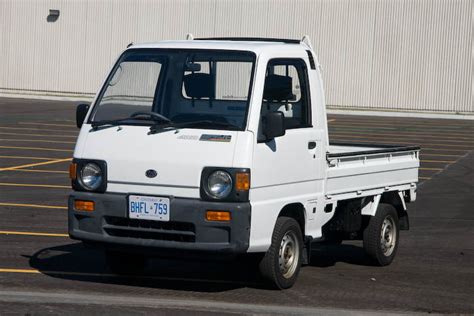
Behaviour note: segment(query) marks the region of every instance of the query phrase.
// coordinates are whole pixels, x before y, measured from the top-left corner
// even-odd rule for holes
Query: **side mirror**
[[[285,135],[285,127],[284,114],[279,111],[275,112],[268,112],[263,118],[263,127],[262,132],[266,138],[266,142],[278,137]]]
[[[90,105],[88,104],[79,104],[76,109],[76,124],[78,128],[81,128],[83,124],[85,118],[88,112]]]

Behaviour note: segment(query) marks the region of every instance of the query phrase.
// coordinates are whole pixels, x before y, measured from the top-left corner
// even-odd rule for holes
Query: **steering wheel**
[[[135,118],[141,116],[147,116],[152,118],[155,120],[159,120],[167,122],[171,122],[172,121],[168,118],[160,114],[153,112],[147,112],[137,111],[139,112],[135,112],[129,117]]]

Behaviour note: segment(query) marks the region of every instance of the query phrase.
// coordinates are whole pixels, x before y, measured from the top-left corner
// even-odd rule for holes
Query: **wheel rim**
[[[381,244],[381,249],[384,255],[388,257],[392,254],[395,248],[397,240],[397,234],[396,229],[395,222],[392,216],[386,216],[382,224],[380,246]]]
[[[282,239],[279,251],[279,267],[283,277],[287,279],[293,276],[298,266],[299,262],[300,249],[298,240],[296,234],[292,231],[288,231]]]

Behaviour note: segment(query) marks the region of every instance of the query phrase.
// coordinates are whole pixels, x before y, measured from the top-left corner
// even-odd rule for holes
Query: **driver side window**
[[[261,117],[265,116],[269,112],[282,112],[284,116],[285,128],[290,129],[310,127],[311,125],[309,88],[307,85],[307,68],[303,59],[274,59],[269,62],[267,67],[261,111]]]

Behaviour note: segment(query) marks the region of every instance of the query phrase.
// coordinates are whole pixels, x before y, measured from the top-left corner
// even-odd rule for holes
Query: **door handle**
[[[315,141],[312,141],[308,142],[308,149],[311,150],[315,148],[316,148],[317,143]]]

